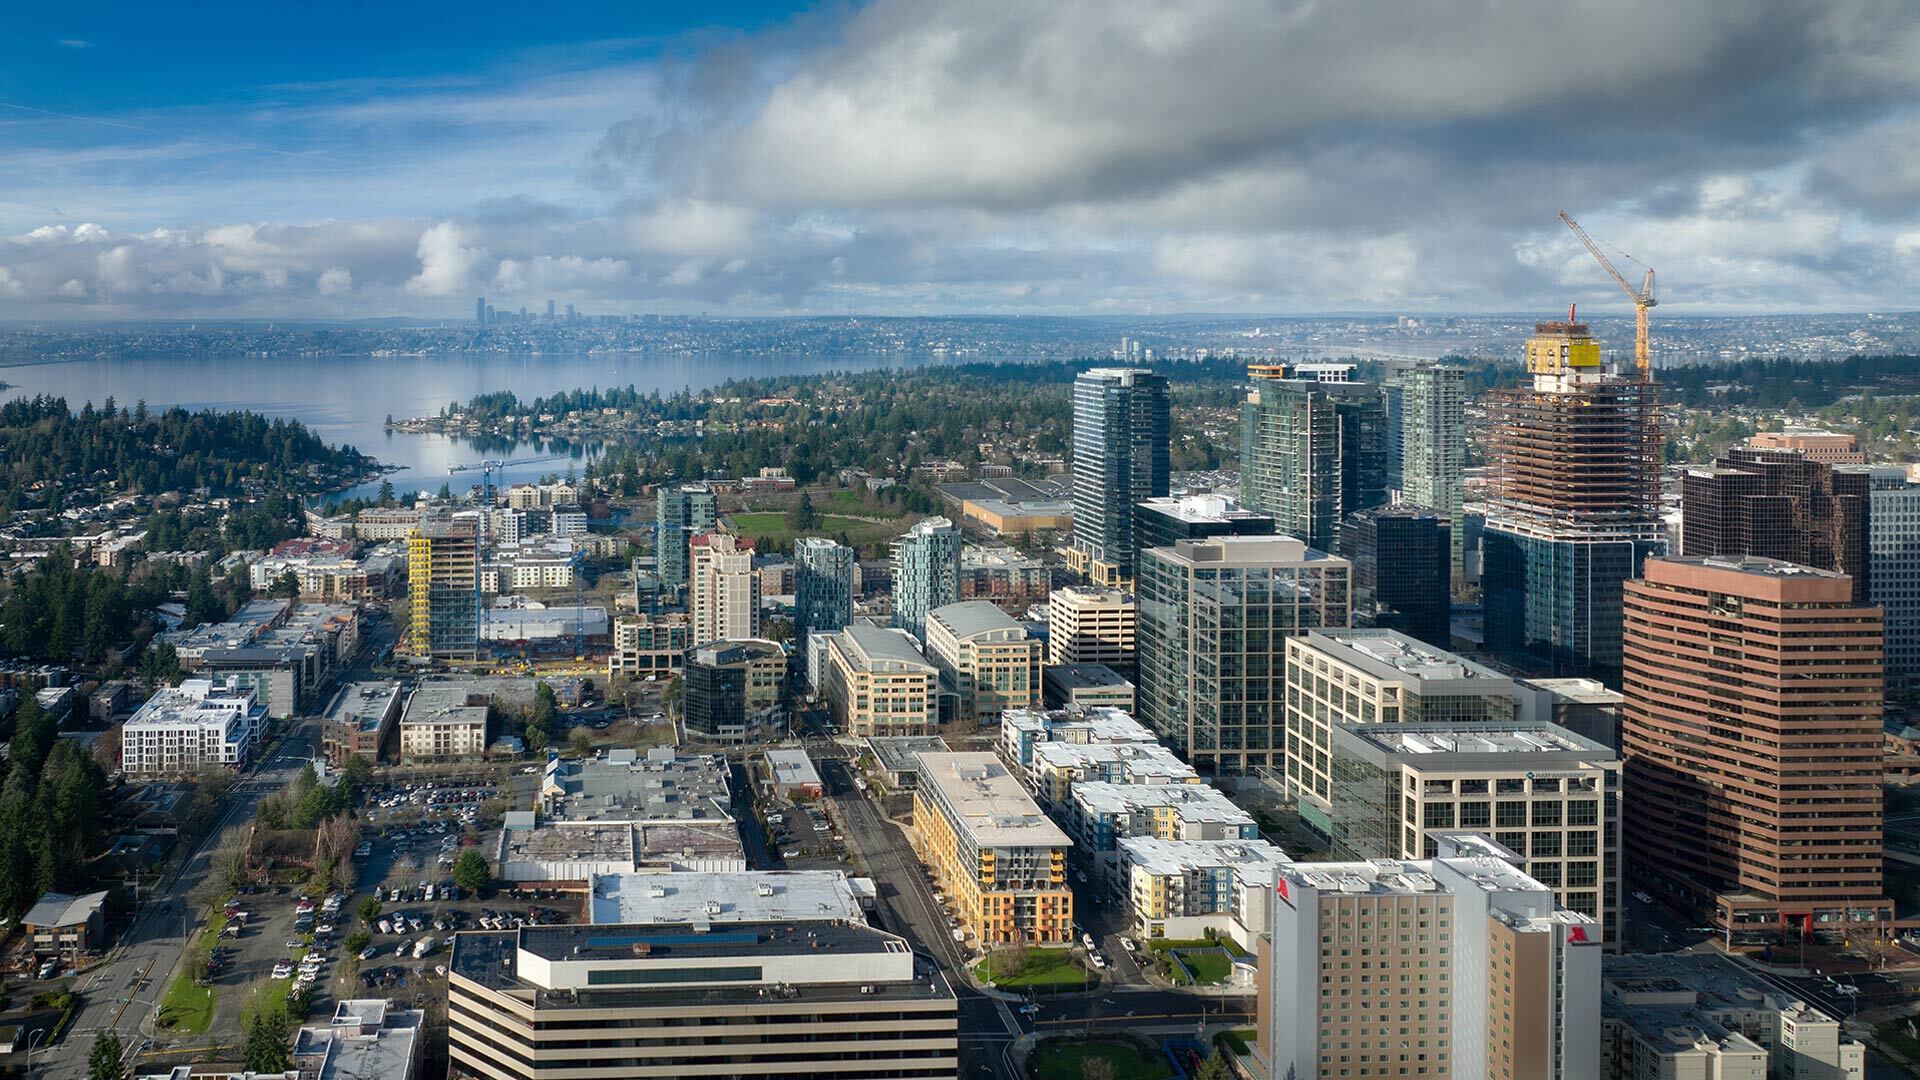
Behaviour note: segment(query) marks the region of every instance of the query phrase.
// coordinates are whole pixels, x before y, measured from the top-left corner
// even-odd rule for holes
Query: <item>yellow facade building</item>
[[[1066,852],[1073,841],[1043,813],[993,753],[921,754],[919,779],[914,794],[915,849],[948,896],[963,930],[983,947],[1017,941],[1040,945],[1063,944],[1073,940],[1073,895],[1066,882]]]

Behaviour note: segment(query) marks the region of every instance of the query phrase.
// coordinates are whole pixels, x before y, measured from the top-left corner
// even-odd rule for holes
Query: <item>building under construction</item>
[[[420,658],[473,659],[478,655],[479,627],[479,536],[478,515],[431,514],[423,517],[408,540],[410,578],[408,644],[411,654]]]
[[[1621,665],[1622,583],[1638,575],[1647,555],[1665,553],[1659,501],[1662,449],[1657,386],[1643,377],[1608,374],[1586,324],[1569,320],[1539,323],[1525,350],[1531,385],[1492,392],[1487,399],[1487,447],[1493,482],[1483,538],[1483,584],[1487,646],[1495,651],[1534,658],[1555,676],[1592,676],[1616,683]]]

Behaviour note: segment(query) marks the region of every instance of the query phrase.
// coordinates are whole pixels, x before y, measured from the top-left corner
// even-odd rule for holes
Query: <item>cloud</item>
[[[338,296],[351,292],[353,285],[353,275],[349,269],[342,267],[331,267],[320,274],[316,283],[317,292],[322,296]]]
[[[58,44],[63,47],[76,50],[92,48],[92,42],[84,39],[72,38],[58,39]]]
[[[464,245],[461,227],[452,222],[439,222],[421,234],[417,248],[421,271],[405,285],[408,291],[418,295],[440,297],[466,292],[473,273],[487,257],[486,249]]]

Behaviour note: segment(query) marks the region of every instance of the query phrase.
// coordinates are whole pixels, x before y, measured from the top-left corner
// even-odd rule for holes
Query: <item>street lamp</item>
[[[29,1037],[26,1052],[26,1074],[31,1077],[32,1065],[32,1055],[36,1043],[47,1034],[48,1029],[43,1027],[35,1030]]]

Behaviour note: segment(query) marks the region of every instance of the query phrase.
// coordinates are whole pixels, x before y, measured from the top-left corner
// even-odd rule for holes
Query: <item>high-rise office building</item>
[[[477,297],[475,303],[475,323],[484,325],[487,320],[487,305],[484,297]]]
[[[1889,682],[1907,688],[1920,679],[1920,484],[1912,483],[1904,467],[1881,467],[1870,471],[1869,544],[1870,602],[1882,608],[1885,617],[1886,675]]]
[[[1353,618],[1356,626],[1399,630],[1444,649],[1451,643],[1451,529],[1433,510],[1408,504],[1370,509],[1347,517],[1341,524],[1340,552],[1353,563]]]
[[[1724,452],[1713,466],[1689,468],[1682,476],[1682,529],[1680,553],[1687,556],[1753,555],[1841,572],[1852,576],[1856,600],[1865,601],[1870,594],[1868,547],[1869,470],[1861,466],[1838,466],[1820,462],[1795,451],[1736,447]]]
[[[1167,377],[1138,368],[1097,368],[1081,373],[1075,380],[1073,410],[1073,537],[1069,557],[1071,567],[1099,584],[1117,584],[1132,579],[1134,572],[1134,505],[1140,501],[1168,495],[1170,468],[1170,410]]]
[[[408,540],[409,584],[409,645],[414,656],[453,659],[472,659],[477,657],[479,624],[478,551],[478,515],[434,514],[421,519]]]
[[[753,540],[715,532],[694,537],[690,546],[690,610],[692,635],[696,647],[719,640],[754,638],[759,628],[760,581],[752,566]]]
[[[1599,346],[1584,323],[1542,321],[1525,347],[1530,385],[1494,391],[1487,398],[1491,490],[1481,542],[1486,645],[1494,651],[1532,658],[1551,676],[1588,676],[1617,681],[1620,661],[1621,593],[1625,581],[1637,575],[1647,555],[1661,553],[1665,545],[1659,502],[1663,439],[1658,425],[1656,385],[1603,371]]]
[[[687,585],[689,545],[693,537],[714,531],[717,521],[717,505],[713,491],[705,483],[664,485],[658,490],[656,498],[656,551],[658,578],[662,589],[677,590]]]
[[[917,639],[924,640],[927,614],[933,609],[959,600],[958,580],[962,542],[961,533],[951,520],[944,517],[929,517],[918,522],[892,543],[893,599],[892,625],[906,630]]]
[[[1138,606],[1134,596],[1120,589],[1070,586],[1054,590],[1048,600],[1047,664],[1052,665],[1077,664],[1102,664],[1120,673],[1131,673],[1135,666],[1137,616]]]
[[[1432,509],[1450,528],[1449,575],[1457,581],[1464,576],[1464,529],[1460,527],[1464,504],[1466,447],[1465,428],[1465,369],[1450,365],[1422,365],[1396,371],[1390,381],[1391,414],[1389,442],[1396,460],[1389,464],[1403,502]]]
[[[1227,536],[1180,543],[1140,552],[1137,636],[1137,701],[1140,719],[1201,770],[1229,776],[1282,765],[1285,746],[1285,651],[1288,638],[1322,627],[1346,627],[1350,619],[1350,565],[1347,560],[1313,550],[1296,538]]]
[[[807,634],[816,631],[837,631],[848,625],[853,617],[853,583],[855,556],[853,549],[821,537],[805,537],[796,541],[794,551],[795,639],[797,656],[804,657]]]
[[[546,312],[545,317],[550,322],[554,320],[556,312],[555,300],[549,299],[546,304]]]
[[[1273,515],[1244,508],[1227,496],[1209,493],[1143,500],[1135,506],[1135,551],[1171,545],[1178,541],[1228,535],[1274,535],[1276,531]]]
[[[1846,575],[1769,559],[1731,556],[1649,559],[1643,577],[1626,585],[1623,747],[1626,788],[1626,852],[1629,874],[1640,886],[1694,907],[1727,931],[1731,942],[1774,940],[1782,931],[1884,934],[1892,912],[1882,884],[1882,624],[1880,610],[1858,604]]]
[[[1242,498],[1249,508],[1273,515],[1277,532],[1298,537],[1317,550],[1333,550],[1338,541],[1337,527],[1344,516],[1387,503],[1387,400],[1374,384],[1299,377],[1300,371],[1281,365],[1254,365],[1249,368],[1251,383],[1242,414]]]
[[[1438,858],[1415,861],[1303,862],[1280,866],[1268,910],[1272,931],[1261,959],[1254,1054],[1268,1080],[1428,1077],[1470,1080],[1599,1080],[1601,1064],[1601,951],[1598,925],[1585,915],[1556,907],[1553,892],[1518,868],[1519,857],[1477,833],[1442,834]]]

